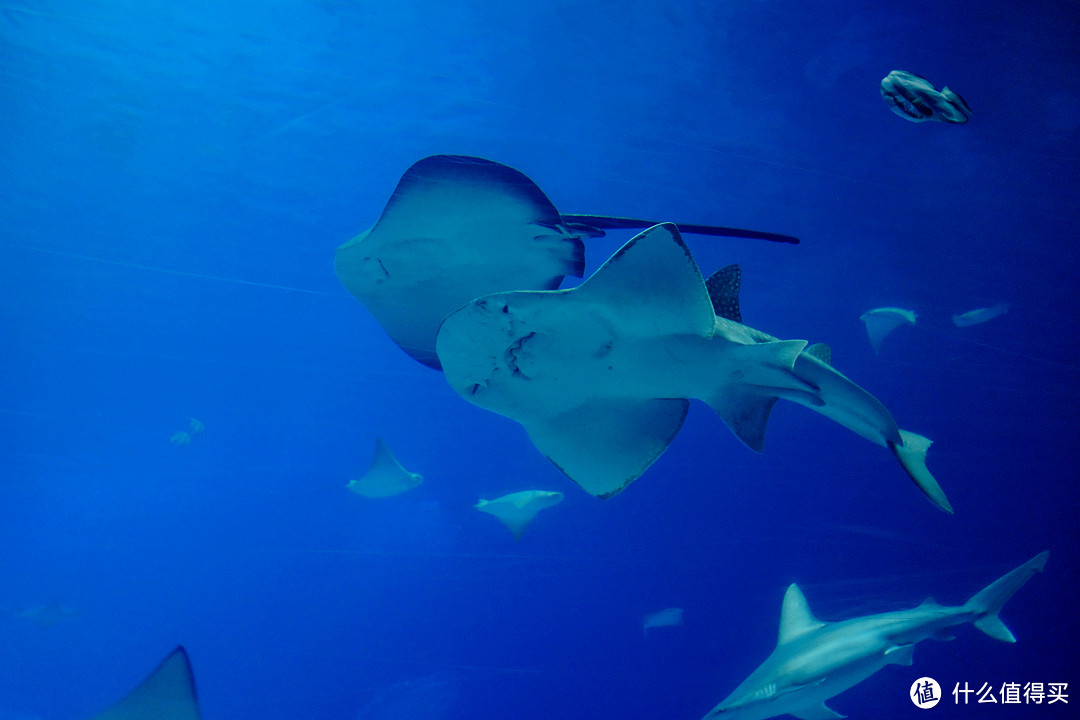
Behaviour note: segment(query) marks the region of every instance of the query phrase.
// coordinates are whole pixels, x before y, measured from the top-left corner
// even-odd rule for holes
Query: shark
[[[351,479],[345,487],[350,491],[368,498],[383,498],[401,494],[423,483],[422,475],[405,470],[381,438],[377,438],[375,454],[371,466],[363,476],[357,479]]]
[[[434,341],[440,324],[447,315],[477,297],[501,291],[556,289],[566,276],[583,277],[585,263],[584,240],[603,236],[607,230],[650,227],[653,221],[611,216],[561,214],[534,181],[516,169],[484,158],[455,155],[435,155],[416,162],[404,173],[376,224],[338,247],[334,260],[335,272],[346,289],[364,304],[393,341],[410,356],[429,367],[440,369]],[[716,226],[681,224],[682,231],[706,235],[750,238],[797,244],[799,239],[781,234]]]
[[[846,717],[825,705],[828,699],[856,685],[889,664],[911,666],[914,646],[924,639],[950,640],[952,627],[970,623],[994,639],[1011,643],[1017,639],[999,617],[999,612],[1007,600],[1037,572],[1043,571],[1049,552],[1043,552],[992,583],[959,606],[943,606],[929,598],[915,608],[866,616],[835,622],[824,622],[814,617],[797,583],[788,587],[783,600],[777,646],[770,656],[724,700],[704,716],[704,720],[762,720],[784,714],[805,720],[830,720]]]
[[[804,405],[892,452],[916,484],[937,507],[951,513],[952,507],[925,463],[929,439],[898,428],[891,414],[877,399],[832,367],[829,347],[800,340],[782,340],[742,324],[737,296],[742,276],[737,266],[728,266],[705,281],[675,224],[659,224],[632,238],[579,287],[561,290],[498,293],[474,300],[445,318],[435,343],[448,383],[466,400],[522,423],[534,445],[565,474],[593,496],[614,497],[638,477],[663,453],[683,425],[690,398],[705,401],[749,448],[762,452],[767,421],[776,401],[781,398]]]
[[[176,646],[144,680],[113,706],[94,716],[90,720],[200,720],[201,716],[198,704],[194,678],[189,658],[184,646]]]
[[[491,500],[482,499],[473,507],[479,511],[496,517],[512,532],[515,541],[519,541],[527,528],[540,511],[554,506],[564,499],[563,493],[554,491],[528,490],[511,493]]]

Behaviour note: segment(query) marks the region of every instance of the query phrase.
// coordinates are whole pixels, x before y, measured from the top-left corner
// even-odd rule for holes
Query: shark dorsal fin
[[[826,625],[814,617],[808,606],[807,602],[798,585],[793,583],[786,591],[782,605],[778,641],[778,645],[782,645]]]
[[[813,357],[827,365],[831,365],[832,352],[830,346],[824,343],[815,343],[804,350],[805,353]]]
[[[713,332],[715,317],[701,273],[674,224],[664,223],[647,229],[629,241],[573,292],[579,300],[603,305],[610,313],[627,315],[619,325],[634,328],[643,335],[692,334],[710,336]]]
[[[742,318],[739,303],[739,296],[741,285],[741,269],[739,265],[733,264],[718,270],[706,280],[706,286],[716,315],[737,322],[742,323]]]
[[[935,600],[932,596],[928,596],[918,607],[922,607],[929,606],[937,604]]]
[[[200,720],[200,715],[191,665],[185,650],[182,646],[178,646],[145,679],[117,704],[92,718],[92,720]]]

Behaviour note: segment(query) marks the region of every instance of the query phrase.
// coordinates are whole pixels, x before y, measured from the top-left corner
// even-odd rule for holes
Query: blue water
[[[122,696],[178,642],[191,652],[205,719],[701,718],[772,651],[783,589],[798,580],[816,614],[826,621],[913,606],[929,595],[953,605],[1043,549],[1050,562],[1001,613],[1020,641],[1007,646],[966,626],[952,643],[920,643],[913,667],[889,667],[829,703],[850,718],[922,717],[906,697],[912,680],[1071,683],[1070,705],[936,707],[934,717],[1067,717],[1079,701],[1077,594],[1080,277],[1080,5],[1073,1],[979,4],[916,0],[890,6],[849,2],[463,2],[3,0],[0,20],[0,719],[86,719]],[[483,156],[521,169],[565,212],[628,215],[753,228],[800,236],[802,245],[688,237],[702,270],[740,262],[744,321],[777,336],[829,342],[836,366],[883,401],[902,425],[935,440],[928,462],[957,510],[952,518],[932,508],[884,450],[804,408],[784,402],[774,411],[764,455],[748,451],[704,405],[695,405],[670,450],[622,495],[602,502],[579,490],[533,448],[519,425],[464,402],[437,374],[405,356],[333,275],[333,249],[374,222],[405,168],[437,152]],[[911,124],[888,111],[877,85],[891,69],[911,70],[961,93],[975,112],[968,125]],[[565,492],[565,502],[541,514],[518,545],[496,520],[471,509],[477,499],[531,487]],[[377,435],[426,483],[398,498],[372,502],[343,490],[369,463]],[[882,304],[917,310],[919,324],[897,330],[874,356],[858,315]],[[954,328],[950,314],[1010,301],[1011,312],[984,325]],[[641,616],[668,607],[685,608],[685,625],[642,633]],[[56,599],[74,612],[45,628],[19,614]],[[621,230],[588,245],[589,272],[631,236]],[[193,417],[206,425],[188,446],[169,442]]]

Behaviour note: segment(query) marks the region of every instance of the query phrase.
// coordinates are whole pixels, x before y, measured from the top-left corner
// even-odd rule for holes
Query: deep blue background
[[[0,18],[0,718],[85,719],[125,693],[177,642],[190,648],[206,718],[701,718],[771,651],[783,589],[796,579],[823,620],[902,608],[931,595],[954,604],[1044,548],[1051,562],[1002,613],[1020,641],[1010,647],[965,627],[955,643],[919,645],[913,668],[889,668],[830,702],[850,717],[923,717],[905,698],[911,681],[1069,682],[1077,704],[1078,368],[1080,5],[1075,0],[992,4],[922,0],[893,5],[846,2],[444,2],[5,0]],[[622,214],[765,229],[801,236],[798,248],[745,240],[689,239],[702,270],[741,263],[745,322],[778,336],[830,342],[837,367],[882,399],[903,426],[935,439],[929,462],[957,510],[953,518],[933,510],[884,450],[793,404],[777,407],[763,456],[751,453],[702,405],[661,460],[621,496],[603,503],[582,493],[534,450],[518,425],[465,403],[433,372],[405,357],[339,284],[331,268],[334,248],[374,222],[403,170],[433,153],[478,154],[522,169],[566,212]],[[907,123],[887,110],[877,84],[892,69],[912,70],[962,93],[975,112],[966,126]],[[378,434],[426,484],[404,496],[374,503],[343,491],[344,483],[366,468]],[[565,491],[566,502],[542,514],[520,544],[473,502],[528,486]],[[857,317],[881,304],[916,309],[920,324],[898,329],[875,358]],[[45,629],[16,614],[57,597],[82,615]],[[950,314],[1008,300],[1013,310],[987,325],[955,329]],[[685,626],[641,635],[641,615],[670,606],[685,607]],[[590,272],[630,234],[618,233],[589,245]],[[996,717],[1001,708],[954,708],[948,699],[934,717]],[[193,416],[207,426],[189,447],[168,442]],[[1010,708],[1010,717],[1067,717],[1060,706]]]

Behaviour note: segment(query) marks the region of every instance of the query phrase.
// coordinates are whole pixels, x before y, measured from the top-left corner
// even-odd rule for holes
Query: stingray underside
[[[420,362],[436,368],[440,367],[433,345],[440,322],[450,313],[475,298],[500,291],[557,288],[565,275],[581,276],[584,269],[583,232],[567,228],[549,199],[528,177],[510,167],[478,158],[442,155],[421,159],[404,174],[376,225],[339,247],[335,257],[335,269],[344,286],[368,308],[395,343]]]

